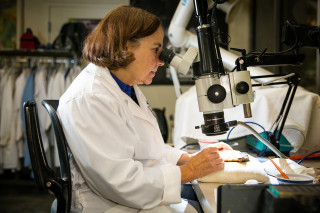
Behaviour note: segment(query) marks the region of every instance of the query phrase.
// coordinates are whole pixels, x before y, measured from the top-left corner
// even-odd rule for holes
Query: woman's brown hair
[[[85,45],[83,51],[83,57],[88,61],[102,67],[107,67],[111,70],[116,70],[125,67],[135,59],[132,52],[127,52],[126,48],[127,42],[131,42],[134,45],[139,45],[138,39],[152,35],[162,24],[158,17],[142,9],[130,6],[121,6],[116,8],[106,15],[103,20],[101,20],[94,30],[89,34],[85,41]]]

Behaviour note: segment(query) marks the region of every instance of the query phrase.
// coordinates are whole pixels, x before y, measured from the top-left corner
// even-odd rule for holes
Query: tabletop
[[[217,190],[220,185],[223,185],[223,183],[209,183],[199,182],[195,180],[191,182],[195,192],[198,198],[204,213],[216,213],[217,211]],[[306,167],[310,167],[315,168],[320,170],[320,159],[307,159],[303,161],[300,164]]]

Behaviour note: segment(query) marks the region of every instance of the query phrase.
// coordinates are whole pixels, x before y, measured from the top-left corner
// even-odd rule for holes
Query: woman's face
[[[159,56],[162,50],[164,33],[161,27],[159,27],[156,32],[149,36],[139,39],[139,46],[132,46],[129,42],[127,49],[130,52],[134,53],[135,60],[132,62],[125,68],[127,77],[127,84],[131,85],[144,84],[148,85],[152,83],[152,80],[155,75],[157,70],[159,66],[163,66],[164,62],[159,59]]]

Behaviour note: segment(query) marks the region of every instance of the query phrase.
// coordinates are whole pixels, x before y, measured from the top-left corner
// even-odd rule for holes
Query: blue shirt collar
[[[122,91],[128,95],[130,97],[131,97],[132,91],[132,89],[133,87],[124,83],[117,78],[112,72],[110,72],[112,76]]]

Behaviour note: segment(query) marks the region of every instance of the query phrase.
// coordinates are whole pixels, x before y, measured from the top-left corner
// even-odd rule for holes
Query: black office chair
[[[71,175],[66,140],[58,117],[56,111],[58,104],[58,100],[49,100],[42,102],[49,114],[55,134],[55,137],[58,151],[60,166],[60,174],[57,174],[48,164],[42,141],[36,103],[33,101],[28,101],[24,103],[25,120],[27,140],[29,151],[31,161],[36,183],[39,189],[45,190],[54,195],[56,199],[52,205],[57,205],[50,209],[58,213],[69,213],[71,205]]]

